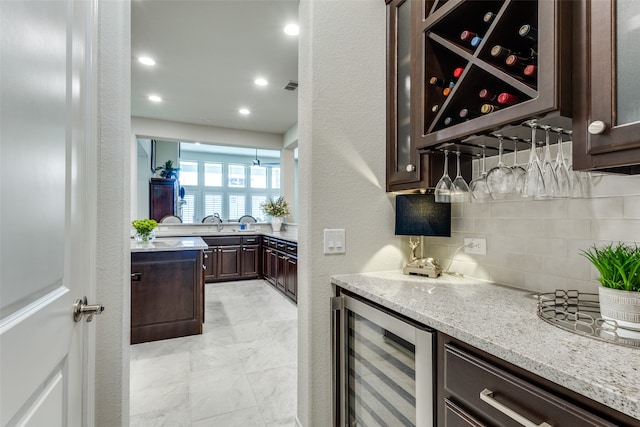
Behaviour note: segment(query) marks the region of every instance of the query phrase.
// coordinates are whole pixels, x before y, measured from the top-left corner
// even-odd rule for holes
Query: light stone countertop
[[[252,224],[252,230],[239,230],[239,224],[233,223],[224,223],[222,231],[218,231],[216,225],[202,224],[160,224],[156,229],[156,236],[161,237],[198,236],[203,237],[222,237],[250,235],[262,235],[281,239],[298,243],[298,237],[297,226],[290,229],[279,232],[274,232],[269,224]]]
[[[199,237],[158,237],[150,243],[138,243],[135,239],[131,239],[131,252],[150,252],[171,251],[200,250],[207,249],[208,245]]]
[[[535,374],[640,420],[640,348],[629,348],[574,334],[544,322],[536,314],[537,300],[532,292],[467,278],[461,278],[445,275],[435,279],[419,276],[407,276],[398,271],[331,276],[332,283],[478,348]]]

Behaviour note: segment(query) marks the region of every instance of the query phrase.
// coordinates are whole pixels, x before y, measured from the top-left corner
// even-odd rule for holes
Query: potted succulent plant
[[[280,231],[281,225],[282,225],[283,217],[289,215],[289,208],[287,203],[282,196],[275,201],[270,198],[265,202],[261,204],[261,208],[263,212],[267,215],[272,217],[271,224],[274,231]]]
[[[154,230],[158,224],[155,220],[146,218],[146,219],[133,220],[132,225],[136,231],[135,238],[137,242],[148,243],[153,241],[155,237],[155,232]]]
[[[581,251],[581,255],[585,256],[594,266],[600,274],[599,280],[602,285],[599,289],[599,296],[601,316],[606,320],[614,320],[620,328],[629,329],[640,332],[640,249],[637,245],[633,246],[619,243],[615,246],[613,243],[600,248],[594,246],[585,251]]]

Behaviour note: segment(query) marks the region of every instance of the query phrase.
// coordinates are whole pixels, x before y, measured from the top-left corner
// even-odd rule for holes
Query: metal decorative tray
[[[553,325],[577,334],[587,336],[599,340],[629,347],[640,348],[640,332],[619,328],[615,321],[602,319],[600,315],[598,294],[584,293],[574,290],[557,290],[552,293],[544,293],[538,295],[537,315],[543,320]]]

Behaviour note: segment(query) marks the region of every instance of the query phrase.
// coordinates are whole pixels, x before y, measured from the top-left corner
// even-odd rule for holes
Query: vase
[[[137,243],[151,243],[155,238],[155,230],[153,230],[147,233],[141,233],[136,231],[135,236],[134,236]]]
[[[627,329],[635,331],[640,331],[640,292],[634,291],[628,291],[609,288],[600,285],[599,292],[599,298],[601,317],[606,320],[615,321],[619,328]]]
[[[274,232],[279,232],[281,228],[283,220],[282,217],[273,217],[271,221],[271,225]]]

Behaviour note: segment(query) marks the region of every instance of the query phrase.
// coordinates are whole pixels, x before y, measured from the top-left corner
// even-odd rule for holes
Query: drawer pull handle
[[[131,281],[141,281],[141,278],[142,274],[140,273],[131,273]]]
[[[540,424],[536,424],[515,411],[514,410],[499,402],[493,397],[494,392],[486,388],[480,392],[480,399],[521,425],[525,427],[552,427],[551,425],[545,422]]]

